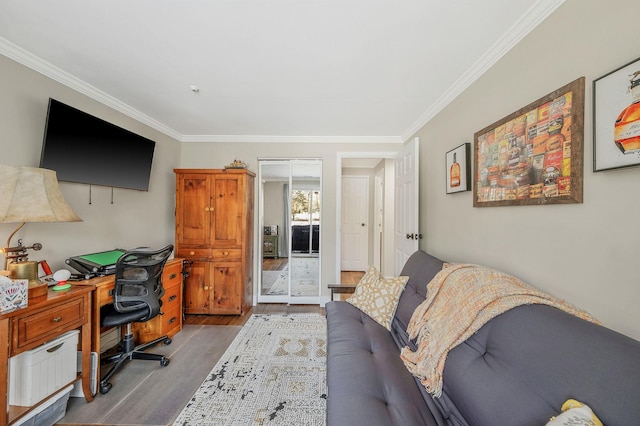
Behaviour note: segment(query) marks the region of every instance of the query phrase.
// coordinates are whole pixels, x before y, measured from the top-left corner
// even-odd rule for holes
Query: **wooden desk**
[[[341,294],[353,294],[355,290],[356,286],[356,284],[329,284],[328,287],[331,291],[331,299],[333,302],[334,298],[334,293]]]
[[[171,259],[166,262],[163,271],[162,280],[165,293],[162,299],[162,311],[164,315],[156,317],[144,323],[133,323],[133,330],[136,344],[145,343],[163,335],[171,337],[182,329],[182,281],[183,259]],[[77,282],[76,284],[95,288],[92,297],[92,303],[91,322],[92,326],[91,339],[91,351],[101,354],[100,335],[105,329],[101,329],[100,308],[113,302],[113,291],[115,284],[115,275],[110,275]],[[100,363],[98,363],[96,376],[100,377]]]
[[[8,405],[8,380],[9,358],[36,347],[61,335],[68,331],[81,328],[82,372],[90,371],[91,333],[91,313],[93,286],[84,286],[72,285],[71,289],[59,292],[49,289],[47,295],[30,300],[28,306],[17,310],[0,314],[0,339],[3,343],[0,347],[0,400],[0,406],[6,407],[4,415],[0,416],[0,425],[4,426],[15,421],[30,412],[44,401],[30,407]],[[80,373],[78,378],[82,378],[82,385],[85,397],[89,403],[93,398],[90,388],[90,374],[84,374]]]

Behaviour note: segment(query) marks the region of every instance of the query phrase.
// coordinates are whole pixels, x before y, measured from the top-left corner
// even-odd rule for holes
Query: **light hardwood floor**
[[[171,424],[231,343],[251,314],[325,313],[324,308],[314,305],[259,304],[242,316],[187,315],[184,322],[185,326],[181,332],[175,335],[170,345],[159,345],[148,350],[149,352],[166,354],[172,362],[166,367],[161,367],[155,362],[133,360],[112,378],[113,388],[105,395],[97,394],[93,402],[88,403],[82,398],[70,398],[65,417],[57,424],[78,426],[93,425],[126,425],[165,426]]]
[[[171,345],[154,347],[150,352],[164,353],[172,359],[169,367],[163,368],[152,365],[145,365],[145,361],[133,361],[113,378],[114,387],[107,395],[98,394],[92,403],[86,403],[83,398],[71,398],[68,405],[67,414],[58,424],[79,426],[90,425],[166,425],[171,423],[231,343],[241,328],[252,314],[326,313],[324,308],[317,305],[258,304],[243,316],[225,315],[186,315],[184,321],[185,329],[175,336]],[[341,272],[341,283],[357,283],[365,272]]]
[[[314,305],[297,305],[275,304],[259,304],[250,310],[247,314],[242,316],[222,315],[186,315],[184,322],[185,324],[206,325],[218,325],[241,326],[245,323],[249,316],[254,313],[265,314],[295,313],[316,312],[324,314],[324,308]],[[341,271],[341,283],[346,284],[357,284],[364,274],[364,272],[354,271]],[[269,258],[272,267],[277,268],[277,261]]]
[[[203,325],[216,325],[243,326],[248,319],[253,314],[281,314],[304,313],[319,313],[324,315],[324,308],[317,305],[298,305],[276,304],[259,304],[251,309],[247,314],[241,316],[229,315],[185,315],[184,324]]]

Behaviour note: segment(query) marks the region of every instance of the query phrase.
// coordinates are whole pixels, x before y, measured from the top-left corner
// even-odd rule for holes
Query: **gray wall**
[[[485,264],[505,271],[591,312],[606,325],[635,338],[640,338],[640,282],[637,263],[640,256],[639,229],[635,224],[640,210],[640,167],[596,173],[592,172],[592,81],[640,56],[637,21],[640,14],[640,2],[633,0],[569,0],[514,48],[483,76],[417,133],[420,138],[421,187],[420,191],[421,227],[426,236],[420,247],[446,260]],[[445,152],[465,142],[472,142],[474,133],[581,76],[586,76],[584,175],[584,204],[565,205],[473,208],[472,192],[445,196]]]
[[[134,132],[156,141],[149,192],[114,189],[112,205],[110,188],[92,186],[90,197],[89,185],[61,182],[60,187],[66,199],[83,221],[76,223],[27,223],[11,241],[14,246],[21,238],[27,246],[39,241],[45,247],[39,252],[29,251],[30,260],[46,259],[54,270],[65,267],[64,259],[71,256],[116,248],[131,248],[139,246],[157,247],[174,242],[174,202],[175,178],[172,170],[180,165],[180,143],[82,94],[0,55],[0,164],[37,167],[39,163],[48,102],[51,97]],[[0,245],[4,246],[8,237],[18,224],[0,224]]]

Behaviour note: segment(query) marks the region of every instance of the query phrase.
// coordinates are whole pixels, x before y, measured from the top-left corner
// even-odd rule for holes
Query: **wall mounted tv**
[[[155,142],[53,99],[49,99],[40,167],[55,170],[60,181],[72,182],[121,188],[148,191]]]

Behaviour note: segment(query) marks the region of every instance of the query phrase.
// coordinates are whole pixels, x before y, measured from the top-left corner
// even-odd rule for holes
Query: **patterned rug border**
[[[320,314],[254,314],[250,317],[174,422],[173,426],[208,425],[298,425],[323,426],[326,420],[326,318]]]

